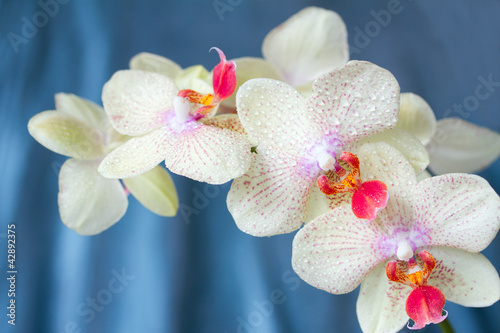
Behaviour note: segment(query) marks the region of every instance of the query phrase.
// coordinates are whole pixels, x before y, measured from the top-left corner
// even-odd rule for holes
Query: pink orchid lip
[[[360,175],[359,160],[357,156],[349,152],[344,151],[339,158],[351,167],[351,171],[348,172],[337,163],[335,165],[335,172],[341,179],[341,183],[336,183],[330,180],[326,174],[318,177],[317,182],[319,189],[324,193],[328,195],[350,192],[353,194],[351,204],[354,215],[359,218],[371,221],[376,218],[378,211],[386,207],[388,201],[389,195],[386,184],[378,180],[372,180],[363,182]]]
[[[386,274],[389,280],[409,286],[413,289],[408,296],[405,306],[407,314],[415,323],[412,327],[408,325],[408,329],[420,329],[431,323],[438,324],[447,318],[447,312],[443,310],[446,300],[442,292],[437,288],[427,284],[427,280],[436,264],[435,260],[431,254],[425,251],[421,251],[416,256],[416,261],[412,257],[408,262],[401,260],[389,262],[386,267]]]
[[[414,330],[421,329],[428,324],[437,324],[445,320],[448,314],[447,311],[443,310],[446,300],[442,292],[438,288],[428,285],[418,286],[410,292],[405,305],[406,311],[409,317],[415,322],[413,326],[407,325],[408,328]]]

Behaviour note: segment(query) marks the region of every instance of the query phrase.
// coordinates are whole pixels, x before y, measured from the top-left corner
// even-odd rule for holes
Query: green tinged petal
[[[139,70],[157,73],[162,74],[174,80],[182,72],[182,68],[176,63],[164,57],[157,55],[149,53],[144,52],[138,54],[131,59],[129,65],[130,69]]]
[[[204,94],[213,94],[212,79],[211,73],[210,73],[201,65],[195,65],[187,68],[179,75],[176,77],[175,82],[177,88],[181,90],[186,89],[190,89],[198,92]]]
[[[159,165],[151,170],[135,177],[123,179],[124,184],[142,205],[158,215],[165,216],[173,216],[177,213],[179,202],[175,186],[168,172]]]
[[[112,128],[102,107],[88,100],[84,99],[72,94],[59,93],[55,95],[55,100],[56,110],[61,111],[78,119],[90,127],[100,130],[104,132]]]
[[[38,142],[47,148],[57,153],[68,156],[87,160],[100,158],[103,154],[102,148],[104,139],[102,133],[98,130],[94,129],[82,121],[68,114],[57,111],[44,111],[32,117],[28,124],[28,131]]]
[[[402,93],[400,96],[400,110],[397,123],[395,127],[406,131],[417,137],[425,146],[429,143],[436,132],[436,119],[433,111],[431,108],[423,98],[413,93]]]
[[[359,149],[363,144],[368,143],[386,142],[387,143],[401,152],[408,160],[417,174],[426,169],[429,164],[429,155],[420,141],[415,137],[409,133],[399,129],[391,129],[369,136],[350,145],[354,150]]]
[[[119,181],[115,179],[107,179],[101,176],[97,171],[98,161],[87,161],[75,159],[69,159],[63,165],[59,174],[59,186],[58,201],[61,220],[66,226],[82,235],[93,235],[98,234],[110,227],[120,220],[125,213],[128,205],[128,201],[125,191]]]

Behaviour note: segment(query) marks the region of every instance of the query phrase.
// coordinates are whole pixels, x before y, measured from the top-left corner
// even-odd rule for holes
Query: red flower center
[[[343,168],[336,162],[335,172],[340,178],[341,182],[337,183],[329,179],[328,174],[318,177],[317,182],[319,189],[325,194],[330,195],[349,192],[353,194],[351,203],[353,212],[355,216],[361,219],[367,219],[370,221],[376,218],[378,211],[386,206],[388,201],[388,195],[387,186],[382,182],[378,180],[367,181],[363,182],[360,175],[359,160],[357,156],[349,152],[343,152],[339,158],[350,166],[350,172]]]

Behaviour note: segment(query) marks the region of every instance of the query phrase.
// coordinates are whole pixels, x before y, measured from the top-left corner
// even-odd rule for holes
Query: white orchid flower
[[[347,206],[340,206],[315,219],[299,231],[294,239],[292,265],[299,276],[314,287],[336,294],[344,294],[352,291],[361,283],[357,306],[357,314],[363,332],[398,332],[411,317],[416,324],[410,328],[417,329],[431,323],[438,323],[446,318],[442,311],[446,300],[465,306],[479,307],[490,306],[500,299],[500,279],[493,265],[479,252],[485,249],[495,237],[500,227],[500,198],[485,180],[475,175],[463,174],[450,174],[429,178],[417,183],[414,170],[401,153],[386,143],[381,142],[373,144],[365,144],[358,153],[361,163],[361,172],[383,181],[388,187],[390,198],[386,208],[379,212],[376,219],[368,224],[357,218]]]
[[[368,141],[387,141],[406,153],[418,171],[423,170],[429,161],[425,149],[417,139],[402,131],[385,131],[396,124],[399,107],[399,85],[390,72],[368,62],[351,61],[343,67],[319,77],[313,84],[313,94],[306,99],[296,89],[286,83],[270,79],[254,79],[242,85],[237,94],[237,106],[241,122],[257,152],[253,155],[252,165],[246,174],[234,180],[227,199],[228,207],[238,227],[243,231],[256,236],[267,236],[290,232],[299,228],[301,224],[342,203],[350,203],[354,212],[362,218],[373,219],[377,211],[385,206],[387,198],[381,185],[367,188],[362,183],[370,178],[357,171],[355,153],[359,146]]]
[[[170,171],[198,181],[214,184],[222,184],[245,173],[250,163],[250,145],[240,125],[236,115],[213,116],[212,111],[221,101],[232,93],[236,85],[234,62],[227,61],[223,53],[217,49],[222,61],[214,68],[213,83],[213,94],[205,94],[189,89],[179,91],[172,79],[161,74],[137,70],[124,70],[116,72],[103,88],[103,104],[113,126],[119,133],[134,137],[105,157],[99,167],[99,172],[109,178],[127,178],[150,170],[164,160],[167,167]],[[191,108],[191,103],[203,105],[195,110]]]
[[[119,221],[126,211],[128,204],[127,193],[118,179],[108,179],[99,174],[97,170],[99,164],[106,154],[128,139],[114,130],[110,124],[103,109],[91,102],[74,95],[60,93],[55,96],[56,110],[42,112],[29,119],[28,128],[31,135],[45,147],[57,153],[72,157],[63,164],[59,174],[59,187],[58,202],[61,219],[65,225],[83,235],[92,235],[100,233]],[[177,214],[178,200],[174,184],[166,171],[160,168],[156,168],[145,174],[125,181],[130,192],[147,208],[160,215],[171,216]]]

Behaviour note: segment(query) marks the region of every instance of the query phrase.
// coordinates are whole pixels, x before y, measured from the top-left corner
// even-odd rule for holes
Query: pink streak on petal
[[[419,286],[413,290],[409,295],[406,302],[406,311],[408,315],[416,323],[412,326],[407,325],[409,329],[420,329],[431,323],[437,324],[443,321],[447,317],[447,313],[442,315],[443,310],[446,300],[442,292],[433,286],[425,285],[423,286]]]
[[[220,49],[214,47],[209,50],[215,49],[219,54],[221,62],[213,69],[213,87],[215,96],[223,100],[231,96],[233,93],[237,85],[235,68],[236,68],[234,61],[227,61],[225,55]]]
[[[389,196],[386,185],[383,182],[376,180],[363,182],[359,189],[358,189],[353,193],[352,202],[352,209],[355,216],[362,219],[367,219],[371,221],[376,218],[378,211],[386,207]]]

